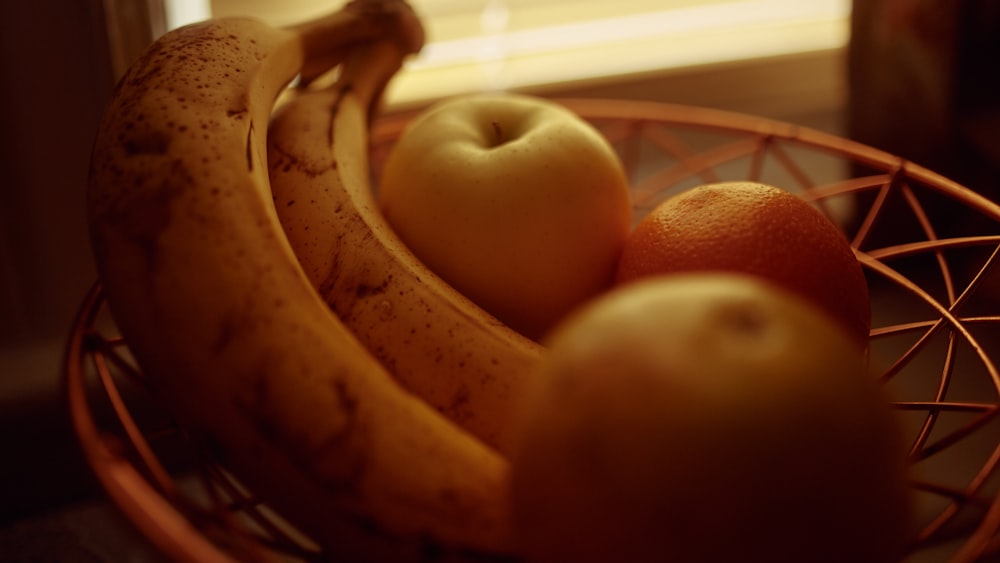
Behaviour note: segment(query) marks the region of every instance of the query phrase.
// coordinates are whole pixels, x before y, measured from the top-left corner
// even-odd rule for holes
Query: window
[[[795,53],[842,48],[848,42],[851,0],[410,0],[427,25],[428,43],[423,52],[408,63],[406,71],[397,77],[387,94],[390,103],[416,102],[465,91],[534,88],[547,85],[607,80],[625,76]],[[329,3],[318,0],[285,0],[279,3],[266,0],[175,0],[168,10],[168,26],[183,23],[182,7],[193,6],[192,20],[209,13],[213,15],[252,14],[278,25],[295,22],[330,9]]]

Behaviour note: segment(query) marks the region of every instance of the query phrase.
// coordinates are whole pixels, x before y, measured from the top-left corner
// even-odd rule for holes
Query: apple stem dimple
[[[503,133],[499,121],[492,121],[492,125],[495,136],[496,147],[504,143]]]

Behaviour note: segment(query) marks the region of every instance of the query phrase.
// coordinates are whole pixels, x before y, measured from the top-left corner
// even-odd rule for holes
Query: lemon
[[[512,499],[518,532],[529,561],[599,561],[860,563],[896,561],[906,548],[911,528],[904,450],[890,404],[868,369],[861,347],[836,322],[806,301],[758,278],[734,274],[687,274],[645,279],[613,291],[567,319],[549,338],[550,352],[539,373],[538,383],[520,415],[512,464]]]

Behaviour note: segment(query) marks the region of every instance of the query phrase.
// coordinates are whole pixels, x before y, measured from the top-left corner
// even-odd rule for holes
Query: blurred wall
[[[1000,2],[991,0],[854,0],[849,55],[849,89],[848,134],[856,139],[908,159],[942,174],[994,200],[1000,199],[1000,74],[997,61],[1000,56]],[[947,228],[960,229],[966,219],[958,210],[940,210]]]
[[[0,191],[3,203],[0,207],[0,273],[0,342],[5,347],[61,337],[67,329],[72,310],[93,278],[84,225],[83,196],[89,146],[101,107],[109,92],[111,79],[103,36],[103,25],[98,0],[42,0],[5,3],[0,23],[0,109],[4,133],[0,140]]]
[[[78,303],[95,278],[85,226],[84,187],[90,146],[100,112],[112,88],[100,0],[36,0],[29,2],[4,2],[0,21],[0,217],[0,449],[5,459],[0,465],[0,518],[37,510],[64,498],[68,490],[78,493],[91,483],[72,445],[64,404],[57,397],[62,347]]]

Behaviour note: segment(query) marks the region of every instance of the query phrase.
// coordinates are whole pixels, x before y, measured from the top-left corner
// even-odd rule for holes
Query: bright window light
[[[418,103],[461,92],[535,88],[561,84],[615,79],[625,76],[800,53],[844,48],[849,37],[850,0],[409,0],[425,22],[429,40],[424,50],[411,60],[391,84],[386,96],[390,104]],[[253,15],[277,25],[292,23],[334,9],[326,0],[199,0],[210,3],[212,15]]]
[[[166,26],[168,30],[188,24],[206,19],[211,15],[212,11],[211,0],[169,0],[164,3],[165,12]]]
[[[479,60],[482,53],[493,53],[513,57],[529,54],[570,50],[624,42],[687,36],[698,34],[808,21],[844,20],[849,16],[850,3],[843,0],[826,1],[780,0],[746,0],[741,2],[716,3],[708,2],[699,5],[665,9],[597,20],[581,21],[520,30],[506,31],[503,26],[489,23],[509,20],[509,17],[483,11],[483,33],[472,37],[434,42],[428,45],[417,64],[427,66],[458,64]],[[796,48],[792,45],[772,45],[768,49],[778,52]],[[828,38],[822,38],[820,44],[799,45],[809,49],[827,46]],[[740,50],[734,48],[732,56],[742,58]]]

